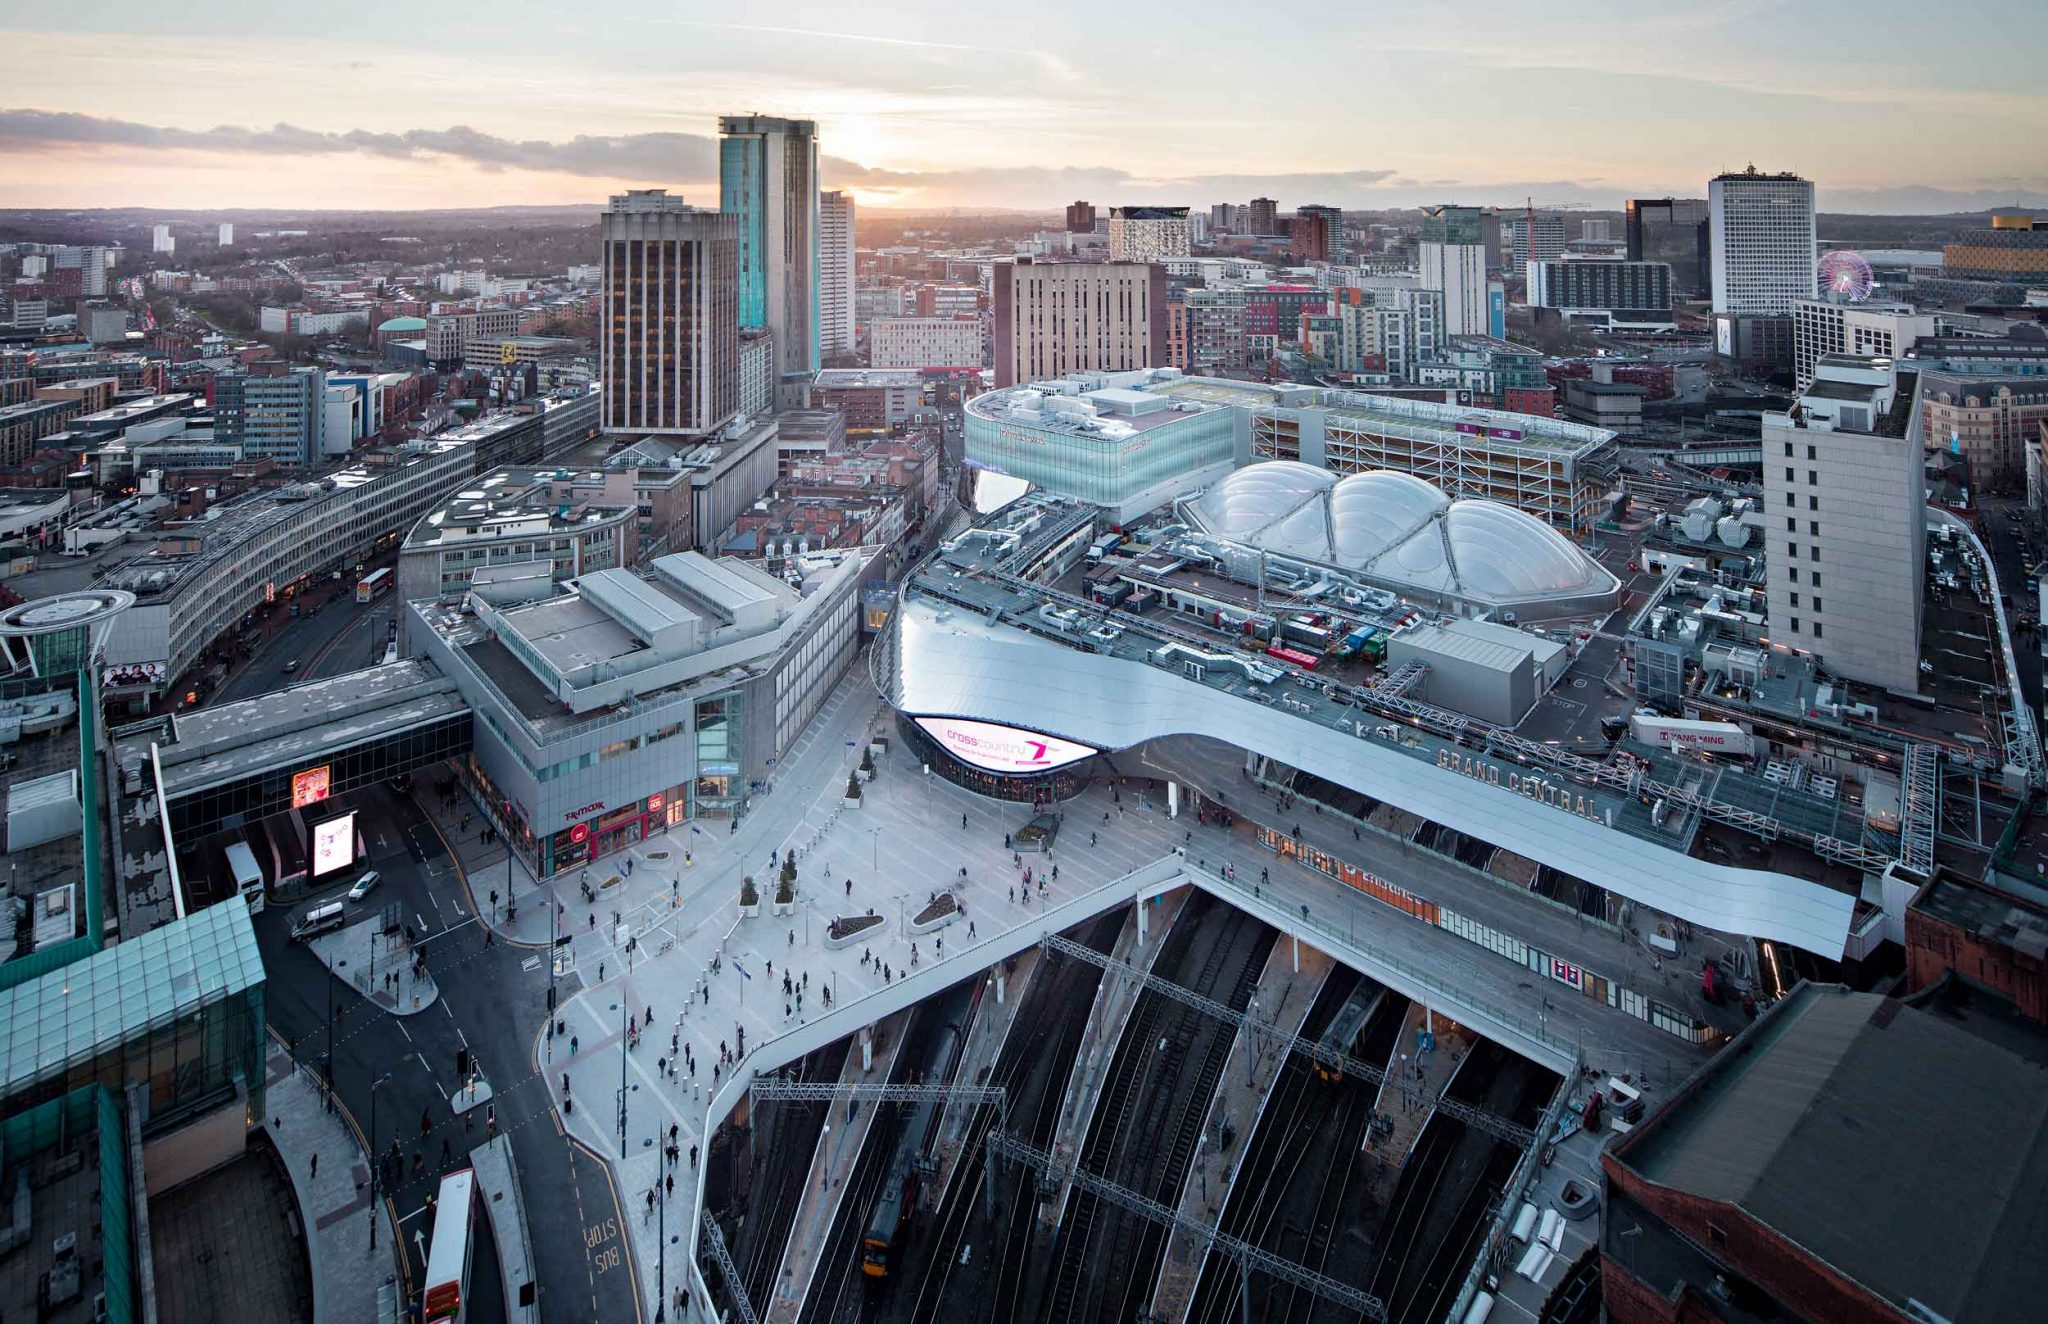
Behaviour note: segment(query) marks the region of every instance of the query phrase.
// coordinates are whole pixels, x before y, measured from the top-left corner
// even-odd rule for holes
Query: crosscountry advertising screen
[[[917,724],[957,758],[983,770],[1009,776],[1047,771],[1080,761],[1097,754],[1096,748],[1050,736],[1002,725],[957,718],[917,717]]]

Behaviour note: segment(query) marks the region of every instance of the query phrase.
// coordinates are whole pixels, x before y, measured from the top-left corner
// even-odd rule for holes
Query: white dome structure
[[[1207,535],[1281,556],[1349,571],[1398,593],[1429,596],[1482,608],[1552,605],[1557,610],[1595,609],[1603,598],[1610,606],[1621,586],[1616,578],[1541,520],[1512,507],[1488,500],[1453,500],[1432,484],[1411,474],[1381,469],[1343,477],[1294,461],[1270,461],[1238,469],[1185,507],[1185,515]]]

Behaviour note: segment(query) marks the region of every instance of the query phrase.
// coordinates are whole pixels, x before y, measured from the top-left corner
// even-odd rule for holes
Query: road
[[[400,1018],[373,1009],[342,979],[332,979],[309,950],[286,939],[291,911],[274,906],[257,919],[257,933],[268,976],[267,1013],[271,1023],[306,1060],[318,1061],[324,1052],[330,991],[339,1016],[333,1030],[334,1077],[340,1097],[366,1133],[372,1125],[371,1081],[376,1087],[375,1142],[387,1152],[398,1142],[403,1174],[390,1198],[411,1254],[415,1290],[424,1268],[412,1233],[432,1234],[424,1202],[443,1169],[442,1140],[450,1146],[445,1169],[461,1166],[468,1148],[486,1137],[486,1107],[458,1115],[447,1100],[458,1085],[457,1054],[467,1050],[491,1086],[497,1128],[510,1136],[525,1198],[542,1320],[634,1320],[640,1308],[618,1243],[620,1214],[605,1166],[562,1135],[557,1123],[546,1079],[531,1069],[533,1041],[546,1021],[547,974],[541,953],[510,944],[487,943],[446,846],[426,812],[411,797],[380,787],[349,797],[361,814],[368,861],[382,879],[367,905],[393,908],[414,929],[441,994],[425,1012]],[[473,1275],[470,1320],[497,1320],[506,1317],[498,1285]],[[318,899],[331,900],[344,889],[337,885]]]
[[[302,680],[346,673],[380,662],[397,608],[390,595],[376,603],[361,606],[346,594],[324,605],[316,614],[287,619],[259,645],[254,656],[241,664],[209,702],[222,703],[251,698]],[[296,660],[296,671],[285,669]]]

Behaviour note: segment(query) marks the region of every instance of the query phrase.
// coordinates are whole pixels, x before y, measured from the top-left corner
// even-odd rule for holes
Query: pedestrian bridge
[[[191,840],[454,759],[471,749],[471,711],[452,681],[421,660],[409,659],[299,684],[268,694],[118,730],[124,781],[132,772],[139,782],[147,762],[172,842]]]

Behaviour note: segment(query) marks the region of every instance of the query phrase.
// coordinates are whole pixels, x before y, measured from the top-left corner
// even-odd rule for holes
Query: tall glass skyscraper
[[[815,122],[755,116],[728,116],[720,118],[720,176],[721,210],[737,218],[739,237],[739,309],[741,326],[767,328],[776,346],[778,407],[801,407],[808,402],[809,385],[820,365],[818,148]]]

